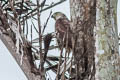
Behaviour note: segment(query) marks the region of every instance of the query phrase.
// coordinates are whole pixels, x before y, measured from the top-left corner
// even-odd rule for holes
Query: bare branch
[[[15,47],[13,42],[11,38],[9,36],[2,34],[0,34],[0,38],[5,45],[7,47],[11,54],[15,59],[18,64],[28,79],[29,80],[39,80],[39,77],[41,76],[36,76],[32,73],[31,72],[30,64],[29,63],[28,58],[27,60],[24,56],[23,58],[23,62],[21,66],[20,63],[20,55],[16,53],[15,49],[16,51],[16,47]],[[0,32],[1,33],[2,33],[1,29]],[[0,25],[0,27],[1,27],[1,26]]]
[[[60,4],[66,1],[67,0],[62,0],[54,4],[52,4],[49,6],[39,11],[41,12],[45,11],[53,7],[55,7],[55,6]],[[27,14],[29,16],[26,17],[27,16],[22,16],[25,17],[25,21],[26,20],[30,18],[31,16],[35,16],[37,14],[36,10],[37,12],[37,8],[33,10]],[[39,9],[41,6],[38,6]],[[35,13],[34,14],[34,12],[35,12]],[[23,21],[22,20],[22,22],[23,22]]]
[[[43,29],[42,34],[43,34],[48,22],[52,13],[52,11],[51,11],[48,18],[47,19]]]

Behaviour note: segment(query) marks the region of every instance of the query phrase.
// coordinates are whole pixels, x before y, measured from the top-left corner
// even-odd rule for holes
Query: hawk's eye
[[[52,18],[54,18],[53,14],[51,17]]]

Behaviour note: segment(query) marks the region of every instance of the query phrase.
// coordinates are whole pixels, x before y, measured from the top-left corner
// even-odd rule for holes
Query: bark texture
[[[96,22],[96,30],[95,28],[96,34],[96,52],[97,50],[96,55],[96,80],[119,80],[119,63],[118,65],[119,52],[118,47],[119,49],[118,41],[118,37],[117,20],[117,14],[116,16],[117,10],[117,0],[97,0]]]
[[[20,55],[16,53],[16,46],[15,48],[14,43],[11,38],[12,37],[7,36],[1,33],[3,32],[0,30],[0,38],[5,45],[7,47],[11,54],[13,56],[17,63],[20,67],[24,73],[28,80],[40,80],[40,76],[38,74],[37,76],[32,73],[31,72],[31,67],[29,61],[30,60],[26,57],[23,57],[23,61],[22,65],[20,65],[21,63],[20,64],[21,56]],[[0,26],[0,27],[4,27],[2,26]]]
[[[73,31],[73,52],[76,68],[76,73],[75,80],[95,80],[95,76],[94,78],[95,72],[95,57],[94,59],[95,52],[95,48],[94,31],[94,27],[96,23],[96,0],[70,0],[71,16],[72,20],[71,18],[73,24],[71,24],[71,27]]]

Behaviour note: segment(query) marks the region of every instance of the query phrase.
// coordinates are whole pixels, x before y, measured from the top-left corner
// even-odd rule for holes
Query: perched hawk
[[[70,51],[72,47],[72,40],[71,42],[72,31],[70,29],[70,21],[68,19],[63,13],[59,12],[55,12],[51,17],[56,21],[55,23],[55,27],[57,42],[58,44],[60,49],[62,48],[62,44],[64,48],[65,47],[67,46],[67,49]],[[66,45],[67,44],[69,45]]]

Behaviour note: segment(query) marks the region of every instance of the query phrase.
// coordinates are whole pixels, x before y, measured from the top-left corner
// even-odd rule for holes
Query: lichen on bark
[[[117,8],[116,7],[117,1],[107,0],[97,0],[96,19],[96,26],[95,30],[96,34],[96,80],[119,80],[118,77],[118,68],[119,70],[118,65],[119,67],[118,62],[118,35],[116,19],[116,12]],[[113,3],[115,4],[112,4]]]

